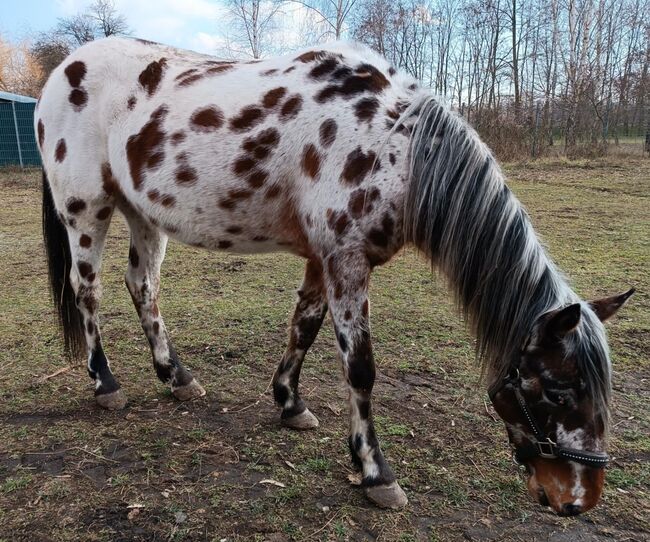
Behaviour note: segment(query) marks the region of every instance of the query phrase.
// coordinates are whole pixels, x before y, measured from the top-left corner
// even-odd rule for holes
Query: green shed
[[[37,100],[34,98],[0,91],[0,166],[18,166],[22,167],[41,166],[41,161],[35,137],[33,125],[34,112]]]

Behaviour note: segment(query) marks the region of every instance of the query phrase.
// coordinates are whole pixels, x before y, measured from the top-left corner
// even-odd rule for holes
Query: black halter
[[[521,380],[518,369],[514,369],[513,373],[509,374],[499,386],[488,393],[493,404],[496,395],[506,387],[511,386],[518,403],[535,438],[522,445],[511,444],[514,451],[513,456],[516,462],[520,464],[526,460],[536,457],[541,457],[547,459],[564,459],[576,462],[594,468],[604,468],[610,463],[607,453],[586,451],[559,446],[547,436],[536,421],[521,391]]]

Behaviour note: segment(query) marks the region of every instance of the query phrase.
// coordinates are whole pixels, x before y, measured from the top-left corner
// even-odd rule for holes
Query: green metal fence
[[[33,122],[35,103],[13,102],[0,102],[0,166],[16,166],[25,167],[40,166],[41,162],[33,127]]]

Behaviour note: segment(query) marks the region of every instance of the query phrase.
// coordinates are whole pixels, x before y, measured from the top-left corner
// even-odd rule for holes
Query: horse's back
[[[414,93],[413,80],[393,70],[384,59],[362,46],[340,43],[261,61],[233,62],[137,40],[110,37],[81,47],[53,73],[44,91],[37,116],[44,127],[43,160],[55,183],[72,183],[82,192],[98,188],[104,172],[111,171],[110,183],[132,207],[171,234],[190,244],[254,252],[287,247],[299,253],[310,253],[308,237],[319,235],[332,245],[344,229],[353,241],[360,242],[364,232],[355,230],[356,223],[367,219],[373,207],[378,210],[401,197],[407,138],[397,135],[386,145],[390,124],[395,121],[397,111]],[[66,157],[58,159],[54,138],[66,140]],[[371,168],[383,168],[384,174],[373,178]],[[385,156],[375,154],[381,146]],[[381,226],[382,216],[373,218]],[[55,130],[60,137],[47,136]]]

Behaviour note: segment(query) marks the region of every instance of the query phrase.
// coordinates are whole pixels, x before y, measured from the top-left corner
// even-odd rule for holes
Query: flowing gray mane
[[[521,348],[540,317],[546,312],[580,301],[553,264],[535,235],[527,213],[505,184],[503,175],[492,154],[473,129],[461,118],[431,96],[425,96],[406,110],[402,118],[417,115],[411,142],[410,154],[411,182],[405,205],[406,238],[429,256],[431,260],[447,277],[461,309],[477,338],[477,356],[490,383],[504,377],[518,357]],[[585,382],[598,410],[606,414],[610,386],[609,361],[603,327],[587,304],[583,303],[583,316],[579,327],[568,339],[567,348],[577,355]]]

